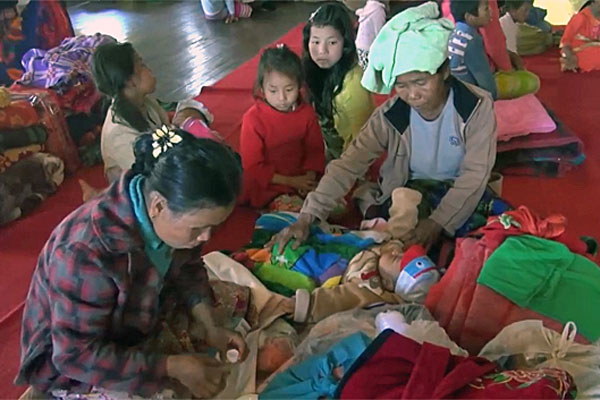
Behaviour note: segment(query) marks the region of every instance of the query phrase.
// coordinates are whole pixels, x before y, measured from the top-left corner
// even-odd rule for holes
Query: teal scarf
[[[141,229],[141,232],[144,243],[144,251],[158,271],[160,275],[163,279],[170,267],[172,259],[172,255],[173,249],[161,240],[156,234],[151,221],[148,215],[145,201],[143,193],[144,177],[141,175],[136,175],[131,180],[129,186],[129,193],[132,203],[135,215]]]

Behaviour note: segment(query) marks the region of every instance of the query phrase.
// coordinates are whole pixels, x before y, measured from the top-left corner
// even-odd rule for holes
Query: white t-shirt
[[[453,90],[450,91],[447,101],[440,115],[434,121],[425,120],[415,109],[411,108],[410,113],[411,145],[411,152],[409,164],[411,173],[411,179],[453,180],[458,177],[466,149],[460,130],[458,115],[454,106]]]
[[[518,25],[514,21],[509,12],[507,12],[499,19],[503,32],[506,38],[506,45],[508,50],[512,52],[517,53],[517,43]]]

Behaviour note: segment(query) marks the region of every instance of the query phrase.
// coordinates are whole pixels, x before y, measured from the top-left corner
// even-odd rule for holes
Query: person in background
[[[534,74],[526,70],[509,71],[500,71],[493,74],[487,59],[482,38],[477,29],[487,25],[491,19],[487,0],[451,0],[451,10],[456,21],[456,27],[448,43],[450,55],[450,65],[452,74],[458,78],[478,86],[490,92],[494,99],[513,99],[539,90],[540,83],[539,78]]]
[[[452,14],[456,22],[456,26],[450,38],[448,45],[450,56],[450,70],[454,76],[464,81],[478,86],[490,92],[494,100],[498,98],[495,80],[486,56],[482,38],[477,29],[490,23],[490,14],[488,0],[451,0],[451,6]]]
[[[380,30],[386,22],[388,7],[387,3],[382,0],[367,0],[367,1],[364,7],[356,10],[355,14],[357,15],[359,24],[357,32],[356,43],[358,62],[363,70],[367,68],[369,50],[372,43]]]
[[[309,99],[316,109],[325,142],[327,159],[330,160],[339,158],[371,114],[375,107],[371,93],[361,86],[362,70],[357,62],[357,55],[353,27],[348,13],[341,3],[327,3],[318,8],[310,17],[303,30],[303,63],[307,84]]]
[[[519,31],[518,23],[521,24],[525,23],[532,8],[533,0],[506,0],[504,5],[506,12],[500,19],[500,23],[504,34],[506,38],[506,46],[513,64],[517,70],[523,70],[524,66],[523,62],[518,54],[517,43],[517,39]]]
[[[101,135],[101,149],[106,177],[111,182],[119,179],[122,172],[130,169],[134,161],[133,143],[142,134],[150,129],[155,129],[170,123],[168,115],[161,107],[153,95],[156,85],[156,80],[152,72],[146,65],[130,43],[112,43],[99,46],[93,56],[92,69],[95,82],[100,92],[110,97],[112,101],[103,125]],[[207,126],[212,122],[213,116],[203,104],[194,100],[179,102],[173,122],[179,125],[191,124],[190,118],[200,120]]]
[[[572,17],[567,26],[561,40],[561,67],[563,71],[575,71],[588,72],[594,70],[600,69],[600,0],[592,0],[586,2],[577,14]]]
[[[227,24],[235,22],[240,18],[250,18],[253,10],[251,6],[240,1],[232,0],[201,0],[200,2],[204,15],[207,20],[222,20]]]
[[[303,71],[300,58],[284,44],[265,50],[260,58],[255,89],[256,102],[245,114],[243,118],[240,142],[240,149],[244,171],[244,188],[241,202],[249,203],[252,207],[262,208],[281,195],[294,195],[303,197],[314,188],[325,167],[325,155],[321,131],[316,113],[310,104],[303,102],[300,93],[304,83]],[[297,199],[300,206],[303,200]]]

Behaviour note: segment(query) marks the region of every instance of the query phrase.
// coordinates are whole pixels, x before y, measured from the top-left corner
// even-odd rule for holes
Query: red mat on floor
[[[524,204],[541,213],[559,212],[567,216],[572,230],[577,234],[590,234],[600,238],[600,227],[593,211],[600,192],[593,177],[600,177],[600,136],[596,135],[594,123],[600,116],[595,100],[597,91],[600,86],[600,73],[581,74],[560,74],[558,67],[558,53],[555,51],[525,59],[529,68],[541,76],[542,86],[539,96],[585,143],[587,159],[583,165],[559,179],[518,177],[505,178],[504,195],[514,204]],[[102,169],[97,167],[79,171],[76,176],[68,178],[56,195],[49,199],[33,214],[6,227],[0,229],[0,289],[3,293],[0,311],[0,398],[13,398],[20,395],[24,389],[11,385],[19,364],[19,336],[22,306],[38,254],[51,231],[66,215],[81,203],[81,195],[76,178],[83,178],[98,186],[103,184]],[[199,97],[216,115],[214,126],[234,147],[238,147],[242,114],[253,104],[252,91],[258,60],[258,55],[242,65],[214,86],[204,88]],[[255,215],[252,211],[242,208],[236,210],[228,222],[218,231],[206,250],[223,249],[235,249],[249,240]],[[285,43],[299,53],[301,49],[301,26],[297,26],[276,42]]]

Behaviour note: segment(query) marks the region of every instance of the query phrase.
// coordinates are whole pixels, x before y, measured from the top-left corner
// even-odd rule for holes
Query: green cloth
[[[590,341],[596,341],[600,336],[600,267],[585,257],[573,253],[564,245],[558,242],[527,235],[507,238],[492,254],[484,265],[477,282],[490,288],[522,307],[528,308],[562,323],[575,322],[579,331]]]
[[[143,192],[144,177],[141,175],[136,175],[131,180],[129,186],[129,192],[136,218],[139,224],[142,238],[144,242],[144,250],[148,257],[159,273],[161,277],[165,276],[171,265],[173,249],[161,240],[156,234],[151,221],[148,215]]]
[[[392,91],[397,76],[414,71],[436,73],[438,69],[448,57],[448,40],[454,28],[453,22],[444,18],[439,18],[439,7],[435,2],[431,1],[416,7],[411,7],[395,16],[383,26],[371,46],[369,56],[369,61],[361,82],[364,87],[372,92],[386,94]]]
[[[297,289],[305,289],[310,293],[317,287],[316,283],[309,277],[301,273],[284,268],[278,265],[274,265],[266,263],[257,263],[252,271],[259,280],[264,283],[267,288],[271,290],[286,296],[294,296]]]

